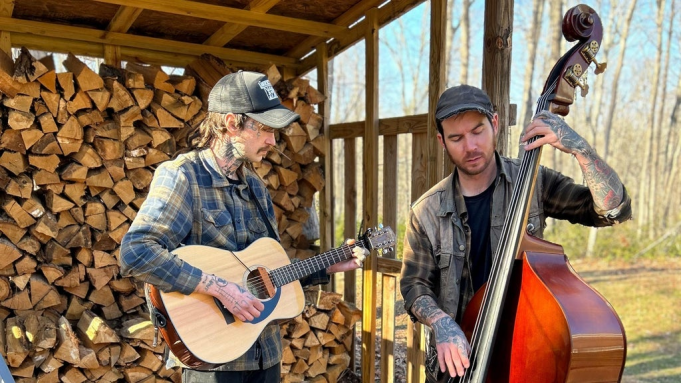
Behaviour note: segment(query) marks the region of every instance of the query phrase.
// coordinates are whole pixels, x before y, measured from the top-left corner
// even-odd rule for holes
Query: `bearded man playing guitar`
[[[185,295],[204,294],[216,298],[238,321],[247,322],[258,318],[265,306],[251,292],[234,281],[228,281],[196,267],[172,253],[182,245],[204,245],[236,252],[243,250],[262,237],[279,238],[272,200],[265,186],[250,165],[261,160],[276,144],[274,132],[298,120],[299,116],[282,105],[267,77],[259,73],[241,71],[223,77],[211,90],[208,101],[208,115],[189,139],[192,150],[162,164],[157,168],[147,197],[121,244],[121,274],[138,278],[165,292],[178,292]],[[183,372],[183,382],[279,382],[282,351],[279,326],[274,322],[266,325],[253,345],[242,356],[209,371],[185,368]],[[310,283],[328,282],[327,273],[349,271],[359,267],[367,250],[355,246],[349,259],[333,265],[310,277]],[[204,328],[207,333],[216,329]],[[194,312],[198,319],[202,312]]]
[[[426,374],[429,382],[448,381],[449,377],[461,377],[469,366],[470,344],[460,326],[464,310],[476,291],[488,280],[508,204],[514,185],[518,180],[520,160],[502,157],[496,150],[498,117],[488,96],[480,89],[465,84],[446,90],[439,99],[436,110],[437,138],[455,166],[454,172],[413,203],[406,229],[400,287],[407,311],[413,320],[417,320],[431,328],[434,336],[430,338],[426,360]],[[573,180],[551,169],[540,167],[526,230],[532,235],[541,238],[547,216],[595,227],[608,226],[631,219],[631,201],[616,172],[598,156],[592,147],[557,115],[544,110],[525,129],[521,141],[526,142],[534,137],[540,137],[523,148],[528,151],[546,144],[573,156],[580,164],[587,186],[575,184]]]

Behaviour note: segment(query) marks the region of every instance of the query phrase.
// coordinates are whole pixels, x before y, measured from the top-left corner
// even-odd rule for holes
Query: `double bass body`
[[[626,353],[626,341],[624,329],[618,316],[605,299],[578,276],[569,264],[561,246],[524,234],[521,244],[522,251],[514,262],[514,267],[487,375],[486,382],[534,382],[538,383],[561,382],[619,382],[622,375]],[[474,296],[465,311],[461,326],[470,340],[484,293],[485,285]]]

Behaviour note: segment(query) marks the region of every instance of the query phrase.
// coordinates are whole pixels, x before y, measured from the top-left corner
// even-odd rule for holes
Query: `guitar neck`
[[[276,287],[280,287],[287,284],[305,277],[330,266],[352,258],[353,247],[363,247],[361,241],[356,244],[351,246],[347,245],[325,252],[316,256],[281,267],[271,271],[270,274],[272,280]]]

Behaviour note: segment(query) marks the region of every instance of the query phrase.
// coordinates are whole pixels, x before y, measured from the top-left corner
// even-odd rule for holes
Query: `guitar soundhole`
[[[250,272],[247,277],[247,288],[256,298],[261,299],[268,299],[274,296],[276,290],[273,284],[267,271],[264,267],[258,267]]]

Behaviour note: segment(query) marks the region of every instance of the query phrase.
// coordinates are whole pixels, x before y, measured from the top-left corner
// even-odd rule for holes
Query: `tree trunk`
[[[470,21],[469,12],[471,1],[469,0],[462,0],[460,24],[461,34],[460,45],[459,49],[461,62],[460,84],[468,84],[469,51],[470,31]]]
[[[527,48],[525,53],[526,57],[525,71],[522,101],[523,107],[523,111],[519,120],[523,128],[528,125],[534,113],[534,108],[535,100],[532,96],[532,84],[534,76],[537,47],[542,27],[543,11],[545,0],[533,0],[532,9],[532,19],[526,39]]]
[[[661,73],[662,43],[664,13],[666,2],[665,0],[657,0],[657,16],[656,20],[657,32],[656,55],[654,62],[654,66],[651,95],[652,101],[649,123],[650,133],[649,137],[646,162],[648,166],[644,168],[645,173],[649,174],[649,181],[647,182],[648,192],[646,211],[646,215],[648,219],[648,238],[653,240],[654,234],[654,225],[651,218],[655,213],[657,175],[655,171],[656,170],[658,146],[656,138],[659,134],[659,127],[655,119],[657,107],[657,97]]]

